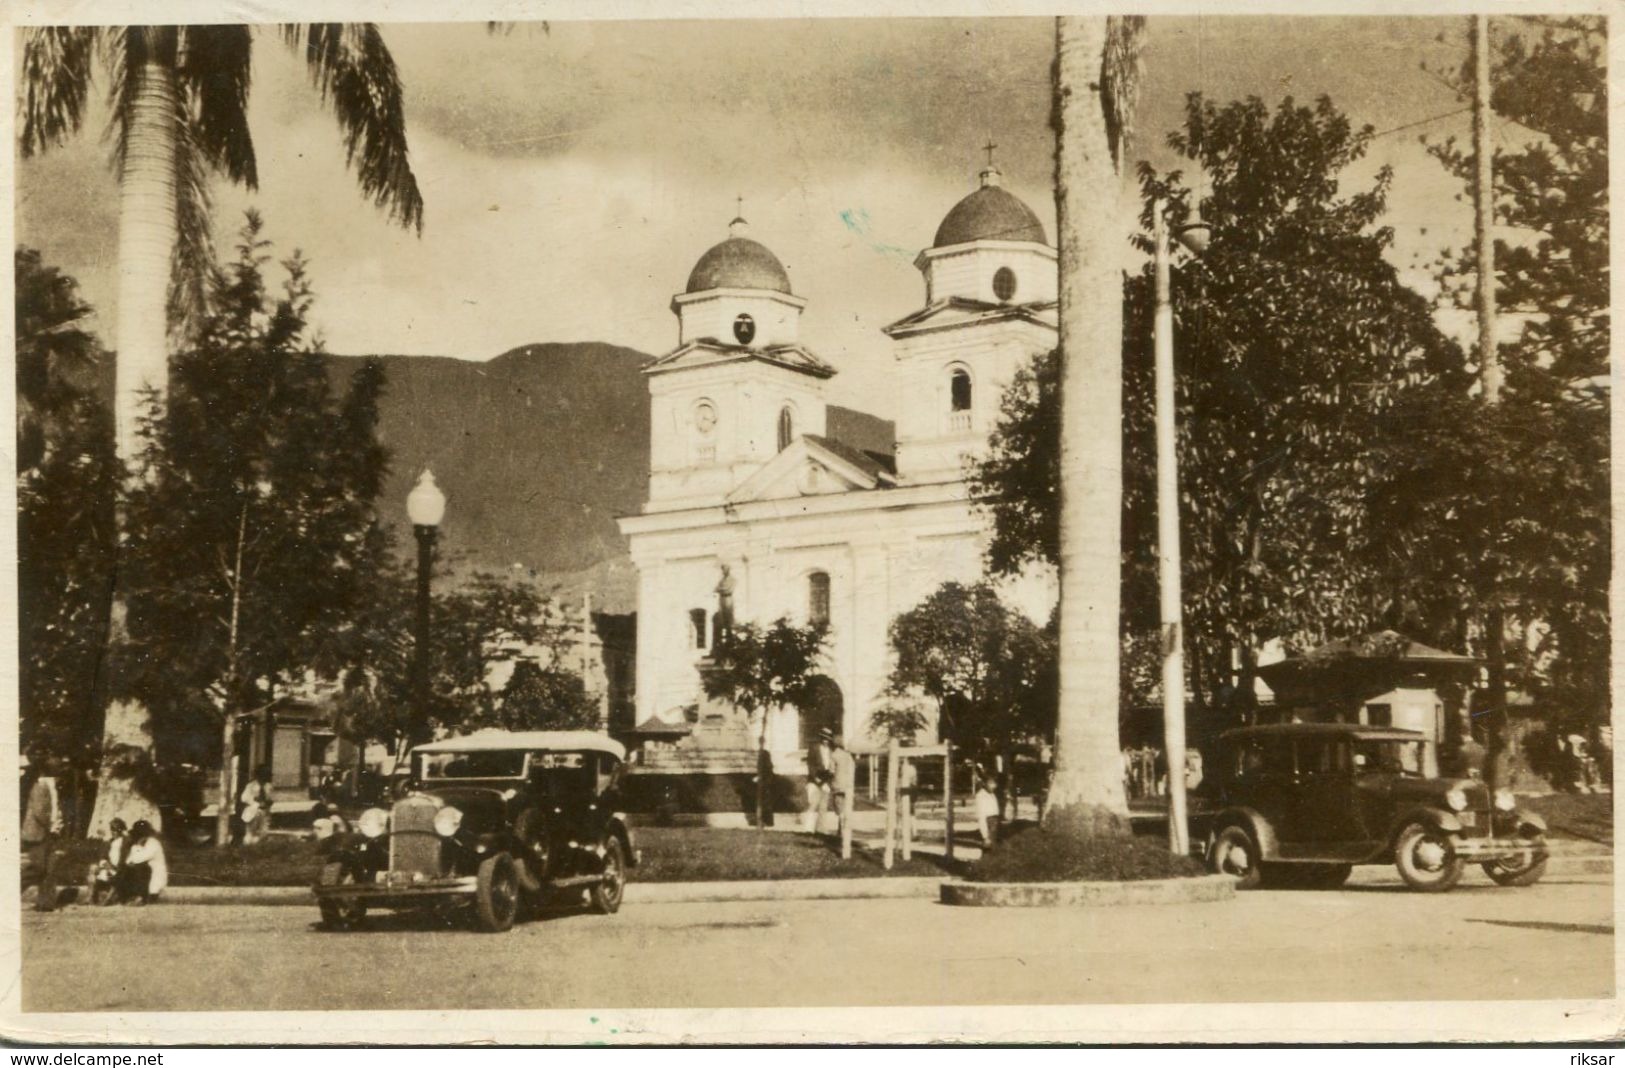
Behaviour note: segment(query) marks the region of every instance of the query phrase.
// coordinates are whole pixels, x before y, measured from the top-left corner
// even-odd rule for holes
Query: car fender
[[[626,863],[629,868],[638,866],[639,860],[638,852],[635,848],[630,830],[623,814],[615,813],[610,816],[608,823],[608,829],[621,843],[625,855]]]
[[[1547,823],[1541,815],[1531,811],[1519,809],[1515,813],[1519,832],[1528,835],[1543,835],[1547,833],[1548,827]]]
[[[1278,838],[1271,822],[1255,809],[1244,805],[1221,810],[1210,821],[1211,833],[1215,835],[1226,826],[1237,825],[1246,828],[1258,846],[1261,860],[1272,860],[1279,856]]]
[[[1400,812],[1394,820],[1389,837],[1390,848],[1397,844],[1400,835],[1407,826],[1418,823],[1443,833],[1460,834],[1464,829],[1460,820],[1456,814],[1431,805],[1417,805]]]

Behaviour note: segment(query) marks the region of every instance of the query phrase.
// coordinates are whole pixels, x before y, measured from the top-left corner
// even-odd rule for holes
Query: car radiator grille
[[[396,803],[392,811],[390,846],[390,872],[398,874],[420,874],[425,877],[439,877],[441,864],[441,842],[432,825],[438,808],[431,799],[420,797],[407,797]]]

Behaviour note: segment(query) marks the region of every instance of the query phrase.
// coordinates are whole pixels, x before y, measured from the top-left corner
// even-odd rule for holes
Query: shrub
[[[1019,831],[968,867],[966,878],[975,882],[1133,881],[1205,875],[1205,868],[1193,858],[1173,855],[1161,840],[1131,836],[1080,838],[1059,835],[1039,827]]]

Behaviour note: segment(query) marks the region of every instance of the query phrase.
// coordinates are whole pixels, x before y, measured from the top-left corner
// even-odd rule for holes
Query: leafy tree
[[[342,673],[361,649],[355,618],[373,593],[389,546],[373,506],[385,472],[385,453],[375,436],[384,376],[378,364],[365,364],[337,398],[318,344],[308,335],[307,316],[314,296],[298,254],[283,263],[287,276],[281,297],[269,294],[263,270],[269,258],[259,216],[249,213],[234,262],[217,273],[212,311],[201,326],[196,347],[177,358],[169,398],[150,395],[139,477],[129,490],[125,579],[129,593],[128,640],[116,650],[115,697],[134,697],[170,725],[213,721],[222,733],[222,814],[227,813],[231,728],[236,714],[263,706],[311,671],[330,678]]]
[[[825,624],[795,625],[785,616],[764,627],[754,623],[734,623],[713,653],[712,664],[700,673],[707,698],[728,701],[748,714],[758,735],[758,767],[766,764],[768,712],[788,705],[805,709],[813,697],[813,685],[829,637]],[[763,828],[768,786],[766,775],[757,775],[756,825]]]
[[[1390,610],[1383,574],[1396,549],[1370,516],[1368,491],[1385,457],[1376,448],[1402,395],[1460,368],[1459,353],[1434,325],[1427,302],[1403,286],[1383,256],[1391,234],[1379,225],[1390,178],[1384,169],[1368,188],[1345,194],[1337,176],[1365,152],[1372,130],[1355,130],[1327,99],[1307,108],[1286,100],[1273,113],[1257,98],[1217,107],[1196,94],[1188,96],[1185,130],[1169,135],[1169,145],[1200,164],[1210,186],[1201,210],[1218,235],[1201,261],[1186,261],[1174,271],[1175,354],[1185,606],[1193,686],[1203,699],[1226,691],[1231,649],[1245,657],[1239,698],[1251,696],[1251,651],[1271,636],[1302,645],[1361,628]],[[1049,356],[1011,384],[989,456],[972,480],[994,516],[991,567],[1003,573],[1055,551],[1057,376]],[[1155,627],[1155,470],[1150,268],[1126,282],[1123,348],[1123,625],[1132,634]],[[1161,175],[1141,166],[1147,232],[1153,198],[1166,196],[1178,217],[1195,203],[1180,173]]]
[[[114,570],[116,494],[124,473],[114,454],[111,416],[93,388],[99,348],[81,324],[92,310],[78,298],[75,280],[44,264],[37,251],[19,248],[15,260],[18,439],[17,564],[19,741],[22,751],[68,758],[77,787],[81,773],[95,765],[102,725],[102,667]],[[80,803],[73,809],[80,819],[88,814]]]
[[[1015,745],[1054,734],[1057,712],[1057,651],[1053,632],[1039,627],[1019,611],[1003,604],[990,582],[968,586],[950,581],[892,621],[889,638],[896,658],[888,684],[888,694],[896,700],[922,693],[935,704],[943,732],[974,759],[1003,755],[1008,768]]]
[[[479,571],[447,590],[445,575],[434,584],[429,651],[429,718],[434,729],[459,734],[485,726],[511,726],[501,695],[488,681],[496,665],[513,657],[513,649],[541,644],[555,667],[563,662],[565,628],[548,620],[547,603],[534,584]],[[383,575],[359,623],[362,650],[347,680],[340,706],[351,735],[402,744],[408,733],[414,701],[411,670],[416,651],[411,608],[416,576],[405,568],[396,568]],[[551,707],[561,711],[568,706],[568,683],[548,678]]]
[[[580,675],[555,662],[543,666],[530,659],[517,662],[496,706],[496,721],[493,725],[512,730],[548,730],[597,729],[600,721],[599,705]]]
[[[44,461],[60,434],[59,421],[72,422],[80,413],[78,403],[95,390],[97,372],[104,356],[85,322],[94,310],[80,299],[76,280],[44,262],[39,251],[19,246],[14,253],[14,289],[16,320],[17,463],[19,479],[25,479]]]
[[[1547,697],[1556,708],[1596,718],[1608,711],[1610,542],[1609,405],[1604,378],[1610,366],[1606,37],[1603,19],[1580,17],[1494,21],[1500,39],[1492,69],[1492,108],[1530,132],[1524,143],[1499,147],[1494,162],[1498,306],[1521,326],[1499,349],[1508,381],[1494,409],[1468,394],[1467,382],[1446,381],[1415,399],[1392,443],[1390,478],[1382,485],[1386,522],[1404,531],[1416,576],[1406,606],[1418,629],[1490,650],[1485,621],[1501,616],[1519,640],[1505,643],[1506,663],[1491,663],[1492,702],[1500,699],[1504,680]],[[1446,300],[1467,302],[1477,266],[1472,249],[1449,252],[1439,268]],[[1434,156],[1464,183],[1472,182],[1472,156],[1450,140],[1431,146]]]

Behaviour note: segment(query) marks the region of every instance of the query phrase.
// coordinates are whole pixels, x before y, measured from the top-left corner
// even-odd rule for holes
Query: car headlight
[[[1462,811],[1466,809],[1468,804],[1465,792],[1459,788],[1452,788],[1445,796],[1445,804],[1453,811]]]
[[[1510,812],[1515,808],[1516,804],[1513,792],[1509,789],[1503,787],[1495,791],[1493,802],[1495,808],[1505,812]]]
[[[439,809],[434,818],[433,825],[436,832],[443,837],[450,837],[456,834],[462,824],[463,814],[459,809],[449,805]]]
[[[365,810],[357,820],[357,827],[362,834],[369,838],[376,838],[384,834],[388,825],[388,814],[383,809],[374,807]]]

